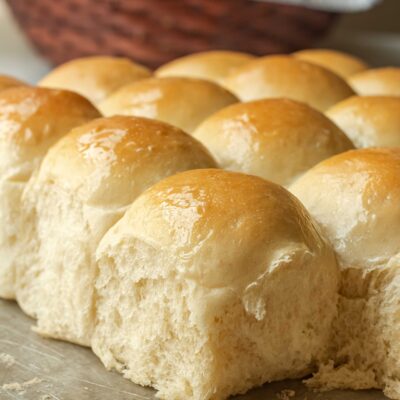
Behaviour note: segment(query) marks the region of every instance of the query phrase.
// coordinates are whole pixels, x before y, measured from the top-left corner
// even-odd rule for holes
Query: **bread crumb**
[[[0,353],[0,364],[6,366],[4,367],[8,368],[14,365],[16,361],[14,357],[8,354],[4,353]]]
[[[25,390],[31,386],[39,383],[43,380],[36,377],[22,383],[15,382],[3,384],[1,388],[5,390],[21,392],[25,392]]]
[[[351,368],[349,365],[335,366],[332,360],[324,364],[319,366],[319,371],[310,378],[302,381],[309,388],[313,389],[314,392],[324,392],[337,389],[340,389],[344,387],[352,387],[352,389],[359,390],[368,389],[372,387],[379,387],[374,370],[359,370]]]
[[[293,397],[294,397],[296,393],[294,390],[288,389],[284,389],[275,396],[280,400],[289,400]]]

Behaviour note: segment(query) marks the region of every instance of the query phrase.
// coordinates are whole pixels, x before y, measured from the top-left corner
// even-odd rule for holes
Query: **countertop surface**
[[[155,399],[153,390],[138,386],[123,378],[116,373],[106,371],[98,359],[89,349],[66,343],[40,337],[29,329],[35,322],[24,315],[14,302],[0,300],[0,400],[7,400],[110,400],[146,400]],[[385,400],[384,396],[379,391],[338,391],[319,393],[308,391],[300,381],[285,381],[265,385],[261,388],[253,390],[245,395],[234,397],[238,400],[374,400]]]

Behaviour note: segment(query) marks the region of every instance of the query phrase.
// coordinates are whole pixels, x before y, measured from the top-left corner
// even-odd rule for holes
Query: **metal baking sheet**
[[[89,349],[66,343],[42,338],[30,330],[34,321],[25,316],[14,302],[0,300],[0,400],[6,400],[10,399],[49,400],[140,400],[156,399],[153,390],[138,386],[123,378],[116,373],[106,371],[98,359]],[[387,398],[377,391],[364,391],[360,392],[340,391],[317,393],[307,390],[300,381],[284,381],[279,383],[268,384],[261,388],[253,390],[245,395],[234,397],[238,400],[359,400],[383,400]]]

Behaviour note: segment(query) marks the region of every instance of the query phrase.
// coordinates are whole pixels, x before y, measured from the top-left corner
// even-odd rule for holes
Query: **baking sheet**
[[[48,339],[41,338],[29,329],[34,321],[25,316],[14,302],[0,300],[0,400],[14,399],[45,400],[140,400],[156,399],[153,390],[137,386],[113,372],[107,372],[94,354],[88,349],[70,344]],[[377,391],[354,392],[350,391],[338,391],[322,393],[316,393],[309,391],[298,381],[285,381],[266,385],[245,395],[234,397],[238,400],[358,400],[383,400],[387,398]]]

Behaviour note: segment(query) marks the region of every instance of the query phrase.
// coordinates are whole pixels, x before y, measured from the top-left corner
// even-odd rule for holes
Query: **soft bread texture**
[[[22,81],[18,80],[15,78],[8,76],[4,75],[0,75],[0,91],[13,87],[17,86],[21,86],[25,85]]]
[[[194,136],[204,144],[212,153],[222,168],[256,175],[283,185],[288,185],[296,179],[307,170],[324,159],[341,152],[354,148],[351,142],[339,128],[321,113],[302,103],[286,99],[267,99],[252,102],[235,104],[219,111],[211,116],[196,129]]]
[[[102,101],[112,93],[121,87],[132,82],[149,77],[152,72],[146,68],[127,59],[123,58],[104,56],[93,56],[72,60],[54,69],[39,82],[40,86],[53,88],[66,89],[74,91],[84,96],[96,104]]]
[[[189,77],[209,80],[217,83],[222,84],[224,79],[238,68],[244,65],[255,58],[253,55],[239,52],[229,51],[210,51],[206,52],[196,53],[176,59],[162,66],[155,71],[155,75],[162,77]]]
[[[128,205],[144,190],[164,177],[192,168],[215,167],[215,163],[208,151],[197,141],[177,128],[164,123],[143,118],[118,116],[98,119],[73,130],[55,145],[46,156],[38,173],[28,184],[23,197],[24,230],[21,234],[25,249],[19,258],[17,278],[17,300],[26,313],[38,319],[36,330],[40,334],[89,346],[95,316],[93,291],[95,270],[94,255],[96,247],[105,233],[124,213]]]
[[[338,272],[334,253],[302,205],[282,187],[254,176],[213,169],[185,172],[163,180],[146,191],[135,201],[124,216],[103,238],[97,252],[99,275],[97,281],[97,322],[92,344],[93,349],[108,369],[114,368],[136,383],[155,387],[161,399],[188,400],[224,399],[232,394],[244,392],[267,381],[298,377],[308,373],[316,360],[323,359],[336,307]]]
[[[22,192],[28,180],[40,164],[49,147],[74,127],[80,125],[100,116],[99,112],[95,109],[89,101],[79,95],[72,92],[24,86],[18,86],[0,92],[0,238],[0,297],[11,299],[15,298],[15,260],[17,256],[23,249],[19,241],[18,230],[20,219],[20,200]]]
[[[326,68],[330,70],[343,78],[347,78],[357,73],[368,69],[368,65],[362,60],[352,55],[339,51],[327,49],[307,49],[292,53],[296,58],[316,64]]]
[[[255,100],[267,98],[285,97],[304,102],[320,111],[324,111],[336,103],[354,94],[352,90],[344,80],[332,72],[320,66],[289,56],[280,56],[263,57],[250,62],[238,69],[225,79],[224,85],[243,101]]]
[[[396,67],[384,67],[380,68],[372,69],[358,73],[350,77],[348,81],[351,86],[358,95],[371,95],[394,96],[400,96],[400,68]]]
[[[400,351],[398,340],[400,333],[400,315],[399,294],[400,272],[399,268],[400,252],[400,149],[359,149],[341,154],[324,161],[313,168],[294,184],[291,190],[305,205],[318,222],[337,252],[342,276],[339,304],[339,316],[336,322],[332,342],[335,358],[329,363],[321,366],[320,371],[309,383],[313,386],[328,388],[349,388],[353,389],[382,388],[389,398],[400,399]]]
[[[339,103],[327,111],[327,116],[333,120],[351,139],[356,146],[360,148],[371,147],[400,147],[400,97],[390,96],[354,96]]]
[[[238,101],[236,97],[227,90],[212,82],[204,80],[189,78],[169,77],[165,78],[152,78],[140,81],[124,87],[100,104],[100,109],[105,116],[118,115],[133,115],[156,119],[172,124],[190,133],[208,116],[222,108]]]

